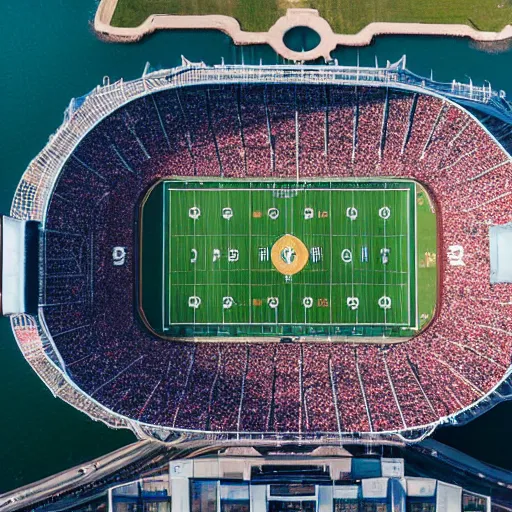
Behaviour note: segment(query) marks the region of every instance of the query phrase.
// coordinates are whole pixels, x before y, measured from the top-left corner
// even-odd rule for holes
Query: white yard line
[[[353,223],[351,220],[350,225],[351,239],[351,250],[352,254],[351,271],[352,275],[351,284],[351,296],[354,297],[354,274],[355,242],[353,234]],[[358,314],[359,310],[357,309],[355,310],[356,318],[355,324],[357,327],[358,323]],[[352,207],[354,207],[354,195],[352,192]],[[346,306],[345,303],[342,307]]]
[[[197,269],[195,263],[194,266],[194,296],[197,296]],[[196,241],[195,237],[196,231],[196,222],[195,219],[193,224],[194,228],[193,227],[194,234],[194,248],[196,245]],[[193,307],[193,313],[194,317],[193,320],[193,324],[196,325],[196,315],[197,309]],[[193,197],[194,207],[196,204],[196,192],[194,188],[193,193]]]
[[[292,322],[293,318],[293,277],[292,280],[289,284],[290,284],[290,322]],[[291,198],[292,200],[290,204],[291,204],[291,210],[290,223],[291,227],[290,230],[290,234],[294,235],[293,226],[293,198]],[[298,170],[298,166],[297,164],[297,168]],[[288,221],[288,217],[287,215],[287,219]],[[298,177],[297,180],[298,182]]]
[[[371,286],[384,286],[384,283],[353,283],[355,285],[360,286],[364,285]],[[228,283],[205,283],[200,286],[208,287],[206,286],[227,286]],[[318,283],[303,283],[304,286],[318,287]],[[247,286],[247,283],[231,283],[230,286]],[[344,283],[334,283],[335,286],[350,285],[352,281]],[[402,287],[407,286],[407,283],[397,283],[396,286]],[[270,284],[265,285],[258,285],[261,286],[273,286]]]
[[[402,244],[400,243],[398,244],[399,250],[399,263],[401,269],[402,267],[403,257]],[[402,294],[399,294],[400,300],[400,310],[403,311],[403,307]],[[409,241],[406,237],[406,243],[409,243]],[[407,208],[409,207],[409,203],[407,201]],[[402,228],[402,224],[400,222],[400,228]],[[407,274],[407,272],[404,272],[403,273]],[[411,278],[408,275],[409,279]],[[401,273],[403,272],[402,271],[399,272]]]
[[[411,325],[411,320],[410,316],[411,312],[411,280],[412,276],[410,274],[411,270],[410,239],[410,196],[408,192],[407,197],[407,231],[408,235],[407,240],[407,269],[409,272],[408,303],[408,324]]]
[[[248,274],[249,288],[249,324],[252,324],[252,271],[251,267],[252,249],[252,223],[253,201],[252,190],[250,190],[249,195],[249,253],[248,262],[249,270]]]
[[[329,294],[329,312],[330,324],[333,325],[333,304],[332,300],[333,280],[333,245],[332,222],[332,190],[330,190],[329,199],[329,211],[330,233],[330,278],[329,285],[330,283]]]
[[[409,236],[405,234],[397,234],[395,235],[387,235],[387,238],[401,238]],[[188,237],[193,237],[193,234],[175,234],[173,238]],[[218,235],[204,234],[197,234],[196,238],[205,237],[217,236]],[[333,238],[340,237],[349,237],[352,235],[344,234],[338,235],[332,235]],[[320,237],[327,237],[331,235],[326,234],[316,234],[313,236]],[[246,236],[246,234],[233,234],[230,236]]]
[[[165,284],[170,277],[166,276],[165,272],[166,250],[165,251],[166,245],[166,204],[166,186],[163,187],[162,210],[163,208],[162,217],[162,331],[165,331],[165,320],[166,316],[165,307]],[[169,325],[170,323],[170,317],[169,319]]]
[[[418,271],[419,262],[418,261],[418,236],[417,221],[418,217],[417,212],[417,186],[415,182],[414,187],[414,232],[415,252],[414,256],[415,276],[415,291],[414,289],[415,297],[415,328],[419,330],[419,323],[420,325],[419,316],[418,291],[419,290]]]
[[[384,296],[387,296],[387,288],[386,290],[387,278],[386,265],[384,265]],[[387,246],[386,236],[387,228],[387,219],[383,219],[384,223],[384,242],[386,248]],[[387,310],[388,309],[384,308],[384,322],[386,326],[387,324]],[[384,205],[382,206],[386,206],[386,199],[385,188],[383,191],[383,196],[384,200],[383,201]]]
[[[169,275],[168,278],[168,302],[167,306],[168,312],[169,325],[171,325],[171,316],[172,310],[171,305],[172,295],[171,297],[172,275],[171,269],[172,265],[171,252],[170,250],[168,252],[167,259],[169,267],[168,270]],[[169,241],[166,245],[166,248],[171,250],[172,236],[172,205],[171,196],[173,190],[169,189],[169,196],[166,202],[169,206],[168,220],[169,224]]]
[[[266,326],[268,325],[275,326],[277,322],[259,322],[256,324],[250,324],[246,322],[234,322],[230,323],[229,322],[222,324],[227,326],[234,325],[247,325]],[[409,324],[391,323],[360,323],[359,322],[358,326],[402,326],[406,327]],[[292,322],[279,322],[279,325],[294,325],[321,326],[326,327],[330,324],[322,323],[305,323],[307,324]],[[202,322],[193,325],[198,326],[208,326],[213,325],[217,326],[220,325],[219,322]],[[345,326],[353,326],[353,323],[336,323],[336,326],[344,327]],[[191,325],[190,322],[182,322],[178,323],[173,323],[174,326],[181,325]]]
[[[171,190],[184,191],[193,191],[200,190],[201,192],[222,191],[224,192],[228,190],[241,191],[266,191],[271,192],[276,189],[266,188],[253,188],[237,187],[229,189],[225,188],[215,187],[202,188],[200,189],[196,188],[176,187]],[[336,191],[357,192],[382,192],[384,188],[352,188],[336,187],[332,189],[328,188],[314,188],[308,189],[298,188],[295,190],[302,191],[325,192],[329,192],[332,190]],[[409,188],[393,188],[392,191],[409,191]],[[165,181],[166,184],[172,184],[172,181]],[[290,191],[294,189],[286,189]]]
[[[232,247],[231,228],[231,222],[229,218],[228,220],[226,220],[227,224],[228,238],[228,252],[231,247]],[[229,265],[229,260],[228,263],[228,270],[229,270],[227,274],[228,279],[227,288],[227,292],[228,296],[231,296],[230,288],[231,276],[230,277],[231,272],[230,271],[232,270]],[[227,190],[227,207],[231,207],[229,190]],[[223,307],[222,309],[222,316],[223,324],[225,324],[225,311]]]

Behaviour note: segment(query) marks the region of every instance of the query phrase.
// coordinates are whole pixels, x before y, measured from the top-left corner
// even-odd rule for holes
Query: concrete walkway
[[[327,21],[314,9],[288,9],[286,15],[278,19],[268,32],[248,32],[241,30],[240,25],[235,18],[221,15],[151,15],[138,27],[121,28],[112,26],[111,22],[118,0],[102,0],[95,15],[94,27],[98,36],[106,40],[118,42],[135,42],[158,30],[167,29],[211,29],[218,30],[230,36],[236,45],[268,44],[283,58],[293,61],[307,61],[323,58],[327,61],[331,60],[331,53],[338,45],[351,46],[365,46],[371,44],[374,37],[381,35],[420,35],[466,37],[478,42],[486,43],[501,42],[512,38],[512,25],[508,25],[500,32],[486,32],[476,30],[469,26],[461,24],[384,23],[372,23],[368,25],[357,34],[335,34]],[[295,52],[284,45],[283,36],[288,30],[299,26],[309,27],[317,32],[321,39],[318,47],[306,52]]]

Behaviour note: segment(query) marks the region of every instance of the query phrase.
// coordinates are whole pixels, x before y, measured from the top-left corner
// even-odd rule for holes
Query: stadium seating
[[[511,287],[489,283],[488,224],[511,222],[512,163],[481,125],[465,111],[438,97],[392,90],[321,85],[255,85],[175,88],[132,101],[99,124],[85,137],[65,164],[52,196],[46,223],[44,309],[45,322],[73,380],[90,396],[113,411],[142,422],[184,429],[238,432],[351,432],[400,430],[427,425],[473,404],[495,386],[511,363],[512,337]],[[165,176],[184,176],[281,178],[296,176],[298,170],[300,178],[393,176],[421,180],[436,199],[442,233],[437,253],[443,270],[437,317],[431,326],[407,343],[392,345],[318,343],[313,339],[300,344],[171,342],[156,338],[144,328],[138,316],[135,294],[138,201],[156,179]],[[451,244],[464,245],[466,267],[451,267],[446,257]],[[127,261],[123,267],[112,266],[112,247],[126,247]]]

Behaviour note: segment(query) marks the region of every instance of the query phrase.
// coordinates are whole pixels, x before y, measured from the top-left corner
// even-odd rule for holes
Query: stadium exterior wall
[[[11,217],[27,220],[41,220],[45,224],[48,203],[64,163],[86,134],[111,113],[134,99],[162,90],[193,85],[220,83],[288,83],[359,85],[379,87],[386,86],[431,95],[442,99],[462,109],[457,101],[471,104],[475,108],[493,112],[495,116],[512,124],[512,106],[505,100],[504,93],[495,91],[488,87],[477,87],[455,83],[441,84],[414,75],[405,69],[405,57],[398,62],[382,68],[370,68],[335,66],[222,66],[208,67],[203,64],[192,64],[184,59],[181,67],[144,74],[141,78],[126,83],[122,80],[110,85],[107,80],[83,98],[71,101],[62,124],[39,155],[30,163],[17,188],[11,208]],[[93,419],[101,421],[112,428],[130,428],[139,437],[150,437],[161,440],[180,433],[189,439],[195,437],[223,442],[258,440],[273,441],[295,440],[305,442],[321,439],[325,442],[333,441],[362,439],[366,442],[399,439],[406,442],[417,442],[430,435],[439,424],[463,424],[486,411],[501,401],[512,398],[512,366],[491,391],[463,410],[427,425],[397,431],[379,432],[349,432],[305,434],[301,433],[245,432],[209,432],[173,429],[139,422],[112,412],[77,387],[69,376],[45,324],[43,312],[38,317],[22,314],[11,316],[11,324],[15,338],[25,358],[54,395],[64,400]],[[495,138],[471,113],[464,110],[476,123],[480,124],[497,145],[502,147]]]

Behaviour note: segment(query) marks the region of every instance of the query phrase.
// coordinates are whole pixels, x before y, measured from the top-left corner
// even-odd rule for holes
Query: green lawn
[[[423,325],[427,323],[431,320],[434,313],[437,295],[437,234],[436,217],[435,213],[427,195],[423,188],[418,186],[417,193],[418,251],[418,280],[422,285],[421,292],[418,296],[418,312],[420,319],[420,324]]]
[[[418,276],[420,308],[416,309],[416,264],[422,260],[415,253],[416,184],[409,182],[318,182],[305,184],[297,190],[294,183],[228,182],[166,182],[156,186],[143,207],[142,230],[142,309],[154,330],[167,335],[179,336],[229,334],[233,336],[254,335],[311,335],[315,334],[380,336],[384,333],[395,336],[409,336],[420,322],[417,313],[432,312],[435,302],[435,270]],[[283,235],[293,235],[306,245],[307,264],[290,278],[278,271],[272,260],[272,247]],[[423,215],[418,220],[418,231],[426,235],[421,243],[421,251],[435,243],[435,215],[424,207],[425,201],[419,200]],[[350,307],[347,300],[357,297],[357,305]],[[388,249],[388,260],[383,262],[382,249]],[[381,298],[389,299],[388,308],[380,304]],[[270,300],[278,300],[277,308],[270,307]],[[271,210],[277,211],[277,217],[272,219]],[[316,247],[322,254],[314,258]],[[200,303],[191,306],[191,298]]]
[[[371,22],[412,22],[435,23],[458,23],[470,25],[481,30],[498,31],[508,24],[512,23],[512,0],[185,0],[119,0],[117,7],[112,20],[112,25],[126,27],[140,25],[150,14],[222,14],[234,17],[240,22],[243,29],[250,31],[266,31],[281,16],[285,14],[287,8],[300,7],[318,8],[320,15],[329,21],[334,31],[340,33],[356,33]]]

